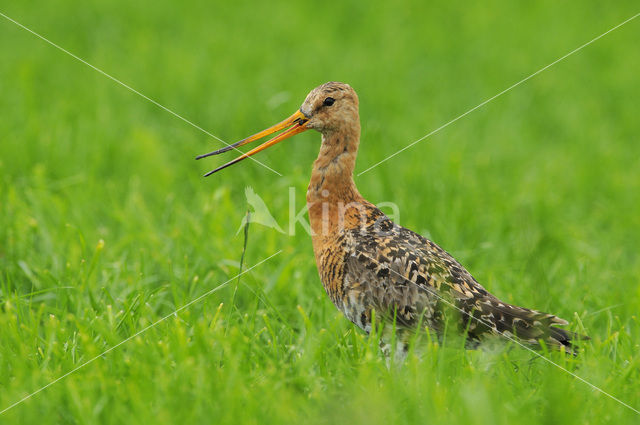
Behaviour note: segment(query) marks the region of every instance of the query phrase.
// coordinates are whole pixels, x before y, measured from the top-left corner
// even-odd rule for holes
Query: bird
[[[569,323],[555,315],[506,303],[487,291],[465,268],[440,246],[417,233],[393,222],[378,208],[362,196],[356,186],[353,176],[360,140],[359,98],[349,84],[333,81],[318,86],[309,93],[299,109],[290,118],[240,141],[196,158],[200,159],[229,151],[282,130],[278,135],[204,175],[209,176],[297,134],[312,129],[322,133],[318,157],[313,164],[306,197],[314,255],[321,282],[329,298],[348,320],[369,334],[379,322],[383,324],[381,347],[387,356],[391,351],[392,332],[396,332],[397,354],[406,355],[410,336],[424,328],[440,336],[452,322],[464,338],[468,347],[475,347],[492,337],[506,337],[530,349],[543,346],[576,355],[575,341],[589,338],[558,327]]]

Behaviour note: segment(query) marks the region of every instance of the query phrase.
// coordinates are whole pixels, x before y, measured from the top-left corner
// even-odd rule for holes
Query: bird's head
[[[197,157],[199,159],[229,151],[243,145],[262,138],[281,130],[286,129],[275,137],[210,172],[204,175],[208,176],[227,167],[243,160],[294,135],[310,129],[314,129],[326,135],[339,130],[355,126],[359,129],[358,98],[355,92],[348,84],[337,82],[328,82],[312,90],[308,95],[298,111],[288,118],[277,124],[240,141],[223,148]]]
[[[299,110],[308,120],[305,127],[314,129],[322,133],[331,132],[343,128],[353,122],[358,122],[358,98],[355,91],[347,84],[338,82],[328,82],[312,90],[308,95]]]

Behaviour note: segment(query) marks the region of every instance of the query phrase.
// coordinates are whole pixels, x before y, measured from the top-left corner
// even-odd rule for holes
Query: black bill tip
[[[247,158],[247,156],[241,156],[237,158],[213,170],[203,175],[203,177],[207,177],[217,172],[241,161]]]
[[[220,149],[204,154],[200,155],[195,158],[197,160],[211,156],[220,154],[234,149],[238,146],[243,145],[246,139],[244,139],[240,141],[226,146]]]
[[[200,155],[195,158],[197,160],[205,158],[211,156],[220,154],[228,151],[234,148],[232,144],[221,149],[204,154]]]

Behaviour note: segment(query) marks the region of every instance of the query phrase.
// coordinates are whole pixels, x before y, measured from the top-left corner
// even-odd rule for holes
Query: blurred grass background
[[[296,189],[296,213],[301,207],[320,136],[308,132],[257,157],[284,176],[280,177],[250,161],[204,180],[201,175],[228,158],[193,161],[195,156],[223,145],[2,18],[0,31],[0,410],[236,275],[244,240],[236,232],[247,208],[243,190],[250,184],[285,229],[289,218],[289,186]],[[638,12],[637,2],[446,2],[369,3],[334,1],[305,3],[273,2],[64,1],[1,2],[1,11],[230,143],[291,115],[312,88],[331,79],[350,83],[359,93],[363,136],[356,172],[361,171]],[[400,223],[429,237],[458,258],[485,287],[506,301],[559,314],[593,337],[577,360],[550,353],[551,359],[640,409],[639,353],[640,265],[637,246],[640,239],[639,51],[640,21],[633,21],[356,180],[362,194],[374,203],[393,202],[401,207]],[[243,276],[233,305],[235,282],[139,336],[0,416],[0,423],[445,423],[449,424],[638,423],[638,415],[521,348],[464,352],[455,344],[424,342],[422,355],[411,355],[404,367],[387,369],[376,345],[339,314],[324,293],[317,275],[309,237],[298,224],[293,237],[259,225],[251,226],[245,265],[252,266],[280,249],[282,253]]]

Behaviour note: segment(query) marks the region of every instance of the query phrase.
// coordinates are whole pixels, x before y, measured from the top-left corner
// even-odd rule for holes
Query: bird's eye
[[[334,104],[335,100],[335,99],[331,97],[328,97],[324,99],[323,104],[325,106],[332,106]]]

